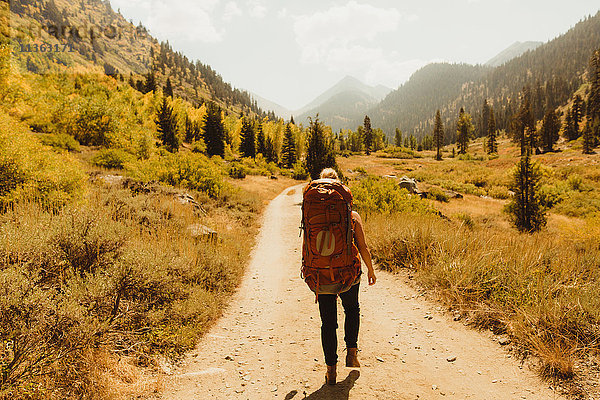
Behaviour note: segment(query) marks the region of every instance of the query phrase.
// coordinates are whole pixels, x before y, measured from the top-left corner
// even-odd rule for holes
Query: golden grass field
[[[451,310],[468,315],[467,320],[471,325],[511,335],[516,353],[539,361],[539,372],[548,379],[562,379],[576,395],[591,387],[598,388],[598,351],[600,347],[600,209],[600,155],[583,156],[577,145],[560,144],[561,152],[532,157],[541,164],[543,189],[549,193],[559,193],[557,202],[547,211],[548,223],[542,231],[534,234],[520,234],[511,225],[503,209],[510,198],[504,198],[511,180],[511,169],[518,160],[518,149],[508,139],[501,139],[499,156],[490,159],[482,153],[481,140],[470,147],[470,159],[448,158],[450,151],[446,151],[444,161],[435,161],[432,154],[420,153],[421,158],[397,159],[359,155],[337,158],[340,168],[348,178],[351,187],[363,187],[367,175],[381,176],[385,175],[406,176],[417,179],[419,190],[452,189],[463,194],[460,199],[422,200],[425,204],[440,212],[444,217],[427,212],[381,212],[365,209],[366,230],[368,241],[380,268],[410,275],[415,281]]]

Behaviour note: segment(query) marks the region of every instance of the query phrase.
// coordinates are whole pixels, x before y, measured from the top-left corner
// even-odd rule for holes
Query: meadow
[[[500,153],[491,157],[483,154],[481,140],[472,143],[468,156],[450,158],[451,150],[446,148],[443,161],[434,161],[434,154],[422,153],[417,157],[394,159],[379,153],[369,157],[358,155],[337,159],[349,179],[359,211],[365,215],[367,236],[374,258],[381,269],[407,275],[450,310],[473,326],[509,336],[518,355],[539,361],[539,372],[547,378],[573,382],[574,391],[597,374],[597,356],[600,349],[600,296],[600,252],[599,155],[583,156],[575,143],[561,143],[559,152],[533,156],[542,172],[541,198],[547,211],[548,224],[541,232],[522,235],[512,226],[504,209],[509,200],[512,169],[518,159],[518,149],[508,138],[500,140]],[[436,195],[421,199],[398,188],[395,177],[407,176],[417,180],[419,189]],[[462,198],[452,198],[459,192]]]

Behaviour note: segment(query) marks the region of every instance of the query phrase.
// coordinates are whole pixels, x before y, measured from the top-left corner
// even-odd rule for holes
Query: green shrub
[[[68,100],[58,108],[54,117],[58,129],[71,135],[83,145],[98,146],[109,146],[115,141],[115,137],[117,130],[117,124],[114,112],[99,93],[97,96],[88,98],[77,98],[73,100]]]
[[[357,173],[364,174],[366,175],[367,173],[366,169],[363,167],[357,167],[352,170]]]
[[[4,114],[0,113],[0,126],[4,127],[0,132],[0,209],[17,201],[37,201],[46,206],[53,208],[62,206],[72,200],[81,196],[85,179],[85,175],[77,161],[67,154],[59,154],[41,145],[37,139],[21,125],[17,124]]]
[[[496,199],[507,199],[511,197],[511,196],[510,192],[508,188],[504,186],[492,186],[488,191],[488,196],[489,196]]]
[[[99,151],[92,159],[92,164],[98,166],[109,169],[124,169],[126,163],[133,159],[132,155],[121,149],[105,149]]]
[[[567,179],[567,183],[571,190],[577,191],[581,191],[585,189],[584,188],[583,178],[578,174],[573,173],[569,175]]]
[[[457,215],[456,213],[456,217],[461,223],[461,224],[468,228],[468,229],[473,230],[475,226],[475,222],[474,221],[470,215],[466,213],[458,213]]]
[[[387,214],[391,213],[408,212],[416,214],[436,214],[435,210],[426,202],[419,197],[409,195],[405,189],[401,189],[394,181],[386,179],[381,179],[371,176],[367,177],[351,187],[354,198],[354,204],[357,211],[365,213],[382,213]]]
[[[246,171],[243,165],[242,165],[238,163],[232,163],[229,169],[229,175],[231,178],[238,179],[244,179],[246,176]]]
[[[309,175],[307,170],[304,167],[303,162],[299,161],[294,164],[292,174],[292,178],[296,180],[300,180],[301,181],[309,179]]]
[[[192,153],[175,153],[163,152],[161,156],[146,160],[139,160],[127,164],[126,168],[129,175],[136,179],[146,182],[153,181],[159,181],[172,186],[179,186],[203,192],[214,198],[219,197],[225,188],[225,184],[223,180],[223,171],[221,166],[214,160],[209,159],[204,155]]]
[[[79,143],[73,136],[66,134],[58,133],[60,134],[38,134],[37,136],[42,144],[53,147],[70,151],[76,152],[80,152],[80,147]]]
[[[430,199],[442,202],[448,202],[449,198],[447,194],[442,190],[434,187],[429,190],[427,194],[427,198]]]

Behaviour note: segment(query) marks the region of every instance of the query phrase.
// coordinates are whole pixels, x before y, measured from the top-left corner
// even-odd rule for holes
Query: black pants
[[[359,328],[360,311],[358,302],[359,284],[355,284],[347,291],[338,295],[331,294],[319,294],[318,299],[320,315],[322,323],[321,330],[321,338],[326,364],[330,366],[337,364],[337,330],[338,326],[337,321],[337,295],[341,298],[345,314],[345,321],[344,328],[346,348],[357,348],[357,344]]]

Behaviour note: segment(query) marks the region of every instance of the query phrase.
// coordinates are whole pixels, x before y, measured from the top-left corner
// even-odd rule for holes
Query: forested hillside
[[[381,103],[370,111],[374,126],[380,127],[390,135],[397,127],[420,138],[433,131],[433,118],[437,109],[441,110],[446,132],[454,133],[457,116],[461,107],[474,116],[475,122],[480,120],[485,98],[494,109],[498,129],[509,129],[510,120],[517,110],[520,94],[525,86],[531,87],[534,118],[539,121],[546,111],[565,104],[573,94],[584,82],[584,77],[590,58],[600,43],[600,13],[581,21],[565,34],[496,68],[473,67],[464,65],[444,66],[438,65],[428,66],[417,72],[408,82],[392,93]]]
[[[31,73],[42,73],[90,70],[96,70],[123,80],[128,80],[133,87],[147,93],[154,87],[166,87],[168,78],[176,94],[194,104],[201,104],[207,101],[213,101],[237,114],[243,111],[259,115],[266,115],[247,92],[234,88],[209,66],[199,61],[192,61],[180,52],[174,51],[169,43],[158,43],[141,24],[136,26],[122,15],[112,9],[109,1],[95,0],[81,0],[76,2],[64,0],[11,0],[10,5],[10,15],[11,39],[15,47],[14,58],[17,64]]]

